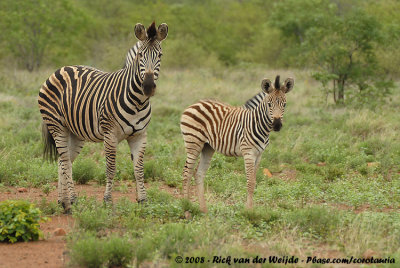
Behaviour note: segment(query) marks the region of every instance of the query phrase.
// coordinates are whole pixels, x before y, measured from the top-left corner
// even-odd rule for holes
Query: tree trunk
[[[337,102],[336,93],[336,80],[333,80],[333,86],[334,84],[333,88],[333,92],[334,102],[336,103]]]
[[[344,89],[345,81],[346,80],[342,79],[339,81],[338,96],[338,102],[339,102],[343,103],[344,101]]]

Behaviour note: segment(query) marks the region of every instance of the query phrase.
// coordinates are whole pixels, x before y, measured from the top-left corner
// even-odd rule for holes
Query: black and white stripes
[[[93,68],[84,66],[65,66],[53,73],[41,87],[38,100],[43,122],[43,133],[45,140],[47,152],[51,153],[54,148],[59,156],[59,179],[58,198],[66,210],[70,209],[70,204],[75,200],[76,196],[72,179],[72,163],[79,153],[85,141],[99,142],[104,141],[107,166],[106,170],[107,180],[106,190],[104,196],[105,201],[111,201],[112,182],[115,172],[115,161],[117,144],[124,139],[128,141],[131,151],[137,185],[138,200],[142,201],[146,199],[143,174],[143,157],[146,145],[146,130],[151,118],[151,106],[148,98],[154,95],[156,88],[155,82],[159,74],[162,53],[161,42],[167,37],[168,29],[167,24],[161,24],[157,29],[154,22],[147,30],[142,24],[135,25],[135,34],[139,41],[128,53],[124,68],[115,72],[103,72]]]
[[[282,125],[282,119],[286,102],[286,98],[285,94],[293,88],[294,80],[288,77],[282,86],[277,75],[274,86],[269,79],[264,79],[261,84],[262,89],[265,94],[263,100],[252,107],[245,108],[241,107],[235,107],[213,100],[203,100],[188,107],[183,113],[181,119],[181,127],[187,155],[183,173],[184,180],[183,187],[185,197],[189,197],[189,192],[190,180],[193,175],[196,161],[201,153],[200,160],[195,176],[201,210],[205,212],[207,210],[204,198],[204,189],[203,182],[205,174],[209,166],[213,153],[216,151],[228,156],[243,156],[245,163],[248,193],[247,202],[247,207],[251,209],[253,201],[253,194],[255,186],[255,174],[261,159],[262,154],[269,142],[269,134],[271,130],[279,131]]]

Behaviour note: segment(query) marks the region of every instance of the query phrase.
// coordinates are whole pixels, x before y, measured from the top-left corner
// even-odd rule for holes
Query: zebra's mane
[[[142,44],[141,40],[140,42],[139,40],[132,48],[128,50],[128,52],[126,56],[125,64],[124,64],[123,68],[127,68],[128,66],[132,65],[136,56],[136,54],[139,48]]]

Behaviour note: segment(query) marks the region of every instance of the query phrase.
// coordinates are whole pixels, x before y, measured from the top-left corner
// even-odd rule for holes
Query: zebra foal
[[[200,158],[195,177],[200,208],[203,212],[207,212],[204,196],[204,176],[210,164],[211,159],[215,151],[219,152],[227,156],[243,156],[247,180],[247,198],[246,207],[250,209],[253,205],[253,196],[256,180],[256,173],[263,153],[269,142],[269,134],[271,130],[278,131],[282,128],[282,120],[286,103],[286,94],[294,87],[294,80],[288,77],[282,85],[278,75],[273,85],[269,79],[262,80],[261,87],[265,94],[262,100],[253,107],[235,107],[213,100],[203,100],[186,108],[181,117],[180,126],[184,141],[187,156],[183,172],[183,189],[185,198],[189,198],[190,179],[193,175],[196,161],[200,154]]]
[[[87,66],[65,66],[55,72],[45,81],[40,90],[38,99],[39,109],[43,120],[42,125],[42,133],[44,137],[45,145],[44,153],[54,160],[59,156],[58,171],[59,175],[58,186],[58,199],[67,213],[76,198],[72,176],[72,164],[82,148],[85,141],[98,142],[104,142],[104,146],[106,158],[106,172],[107,180],[104,201],[111,201],[112,184],[115,173],[115,161],[117,146],[120,141],[126,139],[130,147],[137,187],[137,201],[144,201],[146,197],[146,191],[144,186],[143,159],[146,143],[146,130],[151,118],[151,107],[149,99],[154,95],[156,88],[155,81],[158,79],[162,55],[161,42],[167,37],[168,27],[165,23],[156,27],[154,21],[147,29],[139,22],[134,29],[135,35],[139,40],[129,51],[127,55],[124,68],[114,72],[104,72]]]

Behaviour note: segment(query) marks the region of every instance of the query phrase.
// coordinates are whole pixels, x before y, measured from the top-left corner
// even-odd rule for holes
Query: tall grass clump
[[[345,250],[348,254],[358,256],[362,255],[367,249],[372,249],[382,256],[393,253],[400,248],[400,215],[396,212],[386,213],[366,212],[362,212],[347,220],[338,230],[338,238],[340,242],[345,248]]]
[[[83,197],[78,199],[77,203],[73,207],[72,214],[76,221],[80,229],[98,232],[112,226],[114,222],[114,218],[110,209],[101,202],[99,202],[93,197],[87,198]]]
[[[99,173],[99,169],[95,161],[87,157],[83,158],[79,158],[74,162],[73,169],[73,179],[79,184],[86,184],[91,180],[95,180],[98,176],[102,176]]]
[[[285,224],[292,228],[299,228],[299,229],[303,235],[310,236],[315,238],[326,239],[333,235],[331,234],[336,231],[340,225],[340,213],[337,211],[323,207],[316,206],[312,206],[306,208],[294,210],[287,214],[285,220]]]
[[[74,241],[71,247],[70,256],[70,264],[74,265],[91,268],[95,268],[102,267],[106,261],[106,256],[104,253],[104,242],[99,239],[93,234],[88,232],[83,234],[80,238]]]

